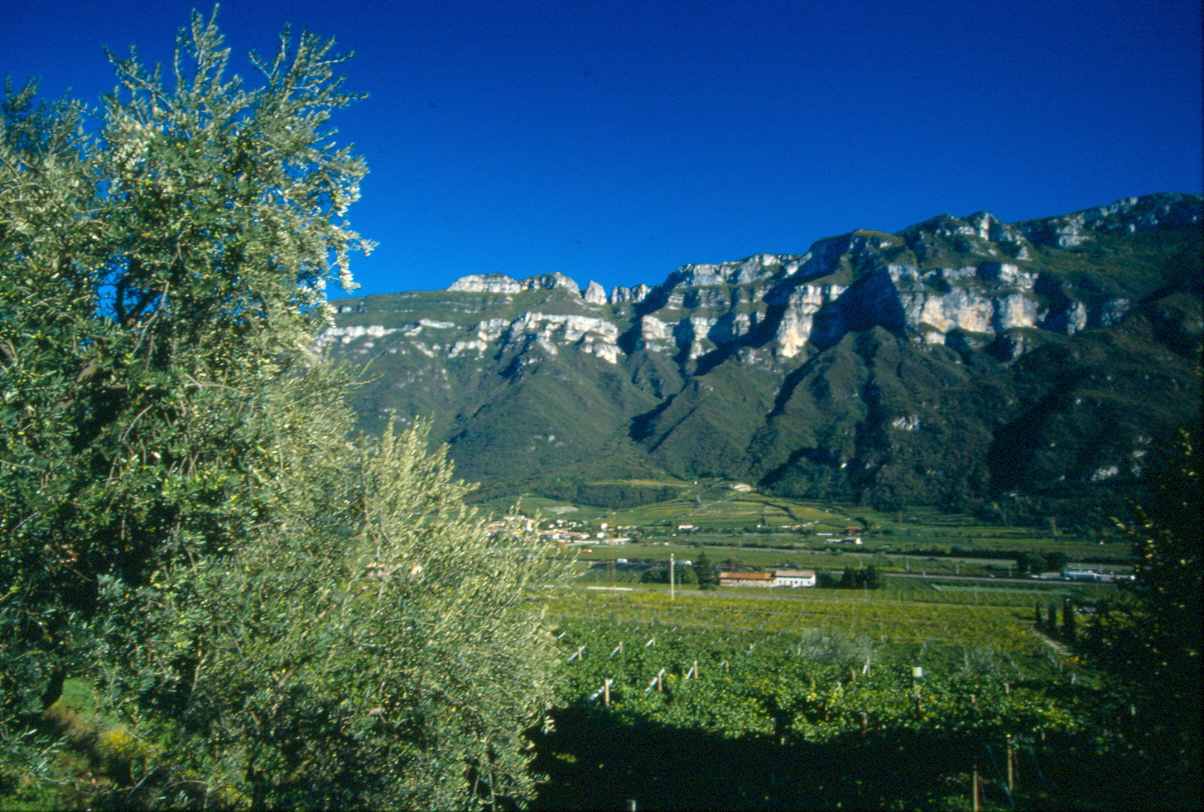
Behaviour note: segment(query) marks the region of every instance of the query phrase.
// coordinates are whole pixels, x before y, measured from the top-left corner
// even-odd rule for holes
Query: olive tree
[[[6,633],[53,660],[72,617],[94,614],[99,574],[139,583],[171,559],[221,548],[257,520],[255,506],[236,502],[249,461],[269,454],[273,422],[262,406],[264,392],[279,381],[304,372],[332,259],[344,270],[350,251],[367,246],[339,219],[366,170],[361,159],[329,146],[324,121],[351,98],[340,91],[328,45],[307,34],[271,62],[258,61],[266,81],[254,91],[222,78],[227,56],[214,23],[194,18],[190,36],[181,35],[170,87],[158,69],[148,74],[134,57],[113,60],[120,83],[96,117],[79,105],[34,106],[34,85],[7,94],[0,140],[0,382],[3,391],[0,524],[8,552],[4,566]],[[98,119],[88,137],[83,124]]]
[[[263,80],[253,87],[228,74],[228,54],[214,20],[193,15],[168,72],[110,54],[119,83],[96,112],[74,103],[37,104],[35,85],[7,86],[0,126],[0,602],[0,759],[14,759],[34,714],[56,699],[66,676],[90,677],[142,745],[135,749],[147,772],[134,778],[144,801],[292,806],[308,791],[316,805],[456,805],[529,790],[518,735],[548,698],[542,672],[550,647],[524,585],[538,563],[526,540],[498,541],[465,510],[443,453],[430,453],[421,432],[356,441],[346,400],[356,376],[313,355],[314,335],[329,322],[323,292],[329,280],[351,290],[350,255],[372,248],[343,219],[367,167],[348,147],[336,147],[329,116],[357,98],[343,90],[332,43],[286,31],[273,58],[250,57]]]
[[[246,803],[253,808],[458,808],[520,798],[532,789],[522,734],[552,699],[546,669],[552,642],[526,586],[543,568],[529,541],[511,533],[492,533],[462,502],[463,486],[453,481],[445,453],[428,454],[422,428],[395,437],[389,428],[377,444],[348,453],[337,436],[315,436],[290,444],[285,465],[274,470],[272,524],[256,530],[256,539],[233,556],[211,556],[162,576],[138,591],[107,584],[118,618],[137,614],[145,623],[112,629],[104,638],[107,679],[116,706],[131,720],[151,706],[160,711],[144,735],[172,745],[172,773],[148,780],[143,789],[171,802]]]

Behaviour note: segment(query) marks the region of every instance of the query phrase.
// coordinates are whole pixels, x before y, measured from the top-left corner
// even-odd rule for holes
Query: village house
[[[770,587],[774,586],[773,573],[749,572],[719,572],[719,586],[741,586]]]
[[[719,586],[789,587],[795,588],[804,587],[814,587],[818,584],[815,570],[782,569],[770,572],[719,572]]]
[[[817,583],[816,571],[809,569],[782,569],[773,571],[773,586],[780,586],[796,588],[803,587],[815,587]]]

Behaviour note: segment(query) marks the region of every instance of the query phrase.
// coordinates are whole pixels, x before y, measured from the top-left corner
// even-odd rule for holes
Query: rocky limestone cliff
[[[455,281],[447,291],[514,295],[536,291],[562,290],[601,311],[592,321],[551,327],[553,316],[518,314],[505,330],[480,331],[476,324],[462,326],[473,335],[454,340],[441,351],[454,358],[471,349],[481,355],[495,342],[541,341],[548,348],[576,345],[615,364],[631,347],[680,354],[687,361],[732,345],[760,346],[786,362],[835,344],[846,332],[877,324],[926,344],[964,343],[968,334],[982,347],[1014,330],[1035,329],[1068,336],[1086,328],[1118,324],[1133,303],[1124,291],[1083,290],[1059,274],[1040,253],[1042,248],[1073,249],[1115,235],[1201,222],[1200,198],[1181,194],[1129,199],[1078,213],[1009,225],[984,212],[960,218],[943,215],[894,235],[863,231],[817,241],[805,255],[793,256],[761,254],[740,261],[683,265],[657,287],[615,288],[609,295],[593,280],[583,291],[566,275],[552,274],[517,280],[502,274],[473,274]],[[1000,341],[995,352],[1013,359],[1024,352],[1025,342]],[[330,333],[323,341],[375,335],[367,324],[357,333]],[[629,333],[639,338],[626,349],[619,345],[618,336]],[[634,306],[630,314],[616,308]]]
[[[319,347],[338,356],[371,362],[381,377],[364,399],[414,414],[434,414],[464,473],[477,478],[529,475],[601,456],[622,472],[651,463],[680,476],[715,475],[750,476],[786,491],[932,500],[963,487],[937,472],[928,444],[956,436],[968,456],[954,467],[977,472],[978,482],[1007,481],[1016,466],[990,444],[1008,424],[1058,434],[1043,411],[1087,408],[1009,391],[1025,368],[1048,370],[1059,346],[1082,337],[1087,356],[1118,365],[1139,347],[1169,346],[1174,352],[1152,349],[1146,363],[1176,364],[1199,343],[1201,196],[1167,194],[1128,199],[1073,214],[1008,224],[983,211],[962,218],[942,215],[893,234],[865,229],[816,241],[804,255],[759,254],[739,261],[683,265],[658,285],[605,289],[591,280],[584,289],[562,273],[518,279],[502,274],[465,275],[446,290],[335,300],[336,326],[319,336]],[[1085,451],[1063,470],[1033,468],[1041,481],[1109,481],[1100,471],[1129,471],[1133,449],[1107,456]],[[490,441],[524,422],[532,424],[529,444],[512,445],[509,459],[492,462]],[[591,443],[569,442],[582,418],[597,423]],[[1117,427],[1117,449],[1150,431]],[[1162,406],[1156,422],[1165,427],[1182,411]],[[1159,384],[1187,390],[1179,371]],[[1099,414],[1124,411],[1097,396]],[[1127,350],[1099,349],[1100,335]],[[365,405],[369,424],[386,409]],[[959,417],[956,410],[967,402],[975,417]],[[938,394],[944,390],[964,392],[955,402]]]

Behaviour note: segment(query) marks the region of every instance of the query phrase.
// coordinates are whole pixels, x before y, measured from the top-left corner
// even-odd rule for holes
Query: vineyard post
[[[675,600],[675,556],[671,552],[670,557],[669,577],[670,587],[670,593],[671,601]]]
[[[972,773],[972,806],[973,812],[979,812],[980,808],[979,799],[979,790],[978,783],[979,779],[978,764],[977,758],[974,759]]]
[[[609,708],[610,704],[610,687],[613,681],[613,679],[606,678],[604,682],[604,706]]]
[[[867,735],[868,725],[868,716],[867,712],[860,712],[861,730],[861,734],[863,738]]]
[[[1012,741],[1012,737],[1008,734],[1006,740],[1007,779],[1008,783],[1009,795],[1014,789],[1014,759]]]

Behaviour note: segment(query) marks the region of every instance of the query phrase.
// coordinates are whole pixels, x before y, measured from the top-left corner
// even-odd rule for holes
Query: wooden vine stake
[[[1010,794],[1014,789],[1014,758],[1012,740],[1010,733],[1006,741],[1006,752],[1007,774],[1008,788]]]
[[[610,687],[614,680],[607,678],[609,679],[605,679],[603,688],[604,694],[604,706],[609,708],[610,704]]]
[[[980,808],[978,782],[979,778],[977,758],[973,761],[972,784],[972,806],[973,812],[979,812]]]

